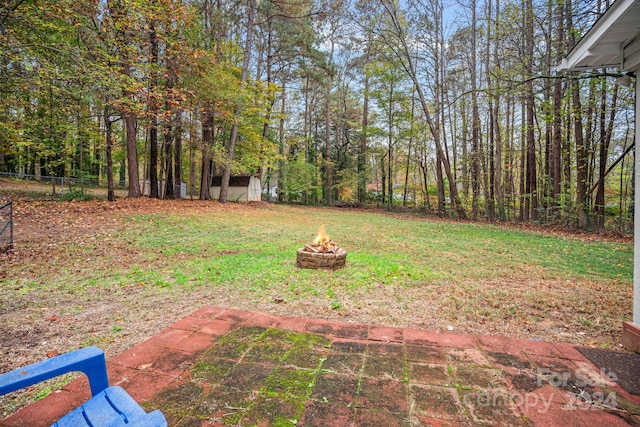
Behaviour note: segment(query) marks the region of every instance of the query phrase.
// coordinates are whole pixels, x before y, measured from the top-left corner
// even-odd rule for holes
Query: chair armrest
[[[0,396],[26,387],[70,372],[79,371],[87,375],[90,385],[92,396],[109,387],[104,352],[95,346],[90,346],[29,365],[0,375]]]

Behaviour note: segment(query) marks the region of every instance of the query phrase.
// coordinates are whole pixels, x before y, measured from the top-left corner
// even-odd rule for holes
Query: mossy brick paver
[[[478,366],[482,366],[486,367],[491,366],[488,357],[481,351],[477,349],[468,349],[451,349],[447,350],[447,355],[448,361],[456,363],[458,362],[472,364]]]
[[[266,380],[264,389],[267,395],[272,396],[279,395],[296,399],[305,399],[312,389],[316,375],[315,371],[303,369],[299,369],[292,367],[277,367]]]
[[[359,381],[358,377],[335,374],[322,374],[317,377],[314,387],[309,397],[311,401],[317,402],[325,405],[342,406],[351,408],[355,408],[355,399],[357,395],[359,386]]]
[[[448,375],[446,367],[442,365],[430,364],[426,363],[408,362],[408,368],[407,375],[409,382],[417,384],[440,384],[445,385],[451,383],[451,377]]]
[[[364,355],[352,354],[346,354],[334,353],[326,356],[323,361],[322,368],[322,372],[354,376],[357,376],[363,367],[364,359]]]
[[[370,355],[379,356],[391,357],[396,358],[401,360],[404,359],[404,347],[400,344],[385,343],[381,343],[373,342],[367,346],[366,354]]]
[[[569,344],[472,335],[272,315],[228,308],[206,306],[159,332],[156,336],[108,360],[110,382],[124,387],[146,410],[161,409],[171,426],[498,426],[504,425],[543,426],[640,425],[640,416],[633,405],[640,397],[627,393]],[[83,376],[62,389],[3,420],[1,426],[48,425],[88,397],[88,382]],[[608,405],[601,404],[606,396]]]
[[[407,383],[388,378],[383,379],[369,378],[362,378],[360,385],[360,389],[356,403],[356,406],[360,408],[384,410],[397,413],[401,412],[406,414],[408,412],[407,391]]]
[[[162,406],[163,411],[178,413],[184,413],[184,410],[200,400],[203,393],[203,388],[201,385],[191,381],[186,381],[172,386],[163,390],[152,399],[154,405]],[[145,405],[150,407],[150,404]]]
[[[454,387],[450,387],[423,385],[412,385],[409,390],[409,394],[413,410],[417,414],[424,415],[432,418],[462,422],[468,420],[468,415],[458,395],[457,391]]]
[[[205,382],[214,385],[220,384],[224,381],[228,380],[232,374],[236,365],[235,363],[225,359],[209,358],[202,358],[196,362],[191,370],[191,378],[196,381],[201,382]]]
[[[284,357],[283,361],[288,364],[303,368],[314,369],[325,360],[327,356],[330,352],[326,349],[322,347],[310,347],[303,344],[296,344],[292,347],[291,347]]]
[[[405,345],[406,360],[432,363],[437,364],[446,364],[445,354],[442,348],[434,345]]]
[[[456,364],[449,370],[452,375],[456,383],[461,386],[471,388],[476,388],[487,389],[499,387],[505,385],[503,379],[501,371],[496,369],[490,369],[468,364]]]
[[[297,425],[302,425],[308,427],[325,427],[329,426],[336,427],[350,427],[354,425],[355,419],[355,408],[316,401],[309,401],[306,405]]]
[[[361,354],[365,352],[367,344],[366,342],[357,341],[349,340],[336,339],[332,341],[332,349],[336,352],[342,353],[357,354]]]
[[[520,412],[513,400],[511,393],[505,390],[488,390],[476,389],[474,390],[465,392],[462,401],[465,407],[468,408],[469,414],[474,424],[493,424],[509,426],[515,426],[526,425],[526,419]]]
[[[235,365],[230,373],[225,379],[224,384],[227,387],[234,388],[238,390],[253,390],[257,393],[263,386],[263,384],[275,368],[271,366],[267,366],[262,364],[246,363],[240,363]]]
[[[383,410],[371,409],[361,409],[356,412],[355,422],[354,425],[366,427],[382,426],[397,427],[403,426],[410,427],[413,425],[410,419],[403,413],[396,413]]]
[[[403,359],[378,355],[368,355],[365,359],[364,367],[361,374],[365,377],[376,378],[391,378],[397,381],[402,381],[405,376],[406,363]]]
[[[247,352],[244,358],[245,361],[260,363],[260,362],[277,364],[282,361],[289,350],[294,345],[292,333],[287,332],[285,336],[279,336],[282,334],[272,333],[270,335],[258,340]],[[268,334],[272,330],[268,330],[264,333]],[[279,332],[283,332],[285,331],[273,330]]]
[[[242,416],[238,419],[237,424],[251,426],[265,425],[280,426],[294,426],[297,424],[303,409],[305,401],[300,399],[293,399],[278,395],[263,395],[256,399]],[[231,426],[236,424],[229,423]]]
[[[513,368],[516,372],[524,370],[533,370],[533,365],[523,356],[518,356],[511,354],[502,352],[490,351],[485,352],[489,358],[494,366],[498,367],[507,368]]]

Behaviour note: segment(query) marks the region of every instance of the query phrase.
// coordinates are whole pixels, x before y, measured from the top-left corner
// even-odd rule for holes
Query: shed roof
[[[640,65],[640,0],[617,0],[594,24],[556,68],[557,71],[587,70],[597,68],[617,68],[623,71],[633,71],[638,69]]]
[[[229,187],[245,187],[249,186],[251,178],[258,175],[251,174],[249,175],[239,175],[231,176],[229,180]],[[212,186],[216,187],[221,186],[222,176],[214,176],[212,179]]]

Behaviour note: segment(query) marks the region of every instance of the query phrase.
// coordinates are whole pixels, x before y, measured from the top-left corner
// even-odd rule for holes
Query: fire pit
[[[325,232],[324,226],[321,226],[317,236],[312,243],[308,244],[297,250],[297,266],[301,268],[321,269],[330,269],[334,270],[343,267],[346,263],[347,251],[337,246],[329,237]]]

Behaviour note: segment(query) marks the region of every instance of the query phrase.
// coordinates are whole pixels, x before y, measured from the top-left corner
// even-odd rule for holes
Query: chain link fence
[[[3,203],[0,207],[0,252],[7,252],[13,248],[13,203],[11,199],[7,202]]]
[[[19,173],[0,172],[0,177],[4,177],[34,181],[51,184],[53,181],[56,186],[64,187],[66,185],[80,185],[95,186],[106,185],[106,182],[101,182],[96,178],[59,177],[55,176],[38,175]],[[121,187],[126,187],[126,182],[116,182]]]

